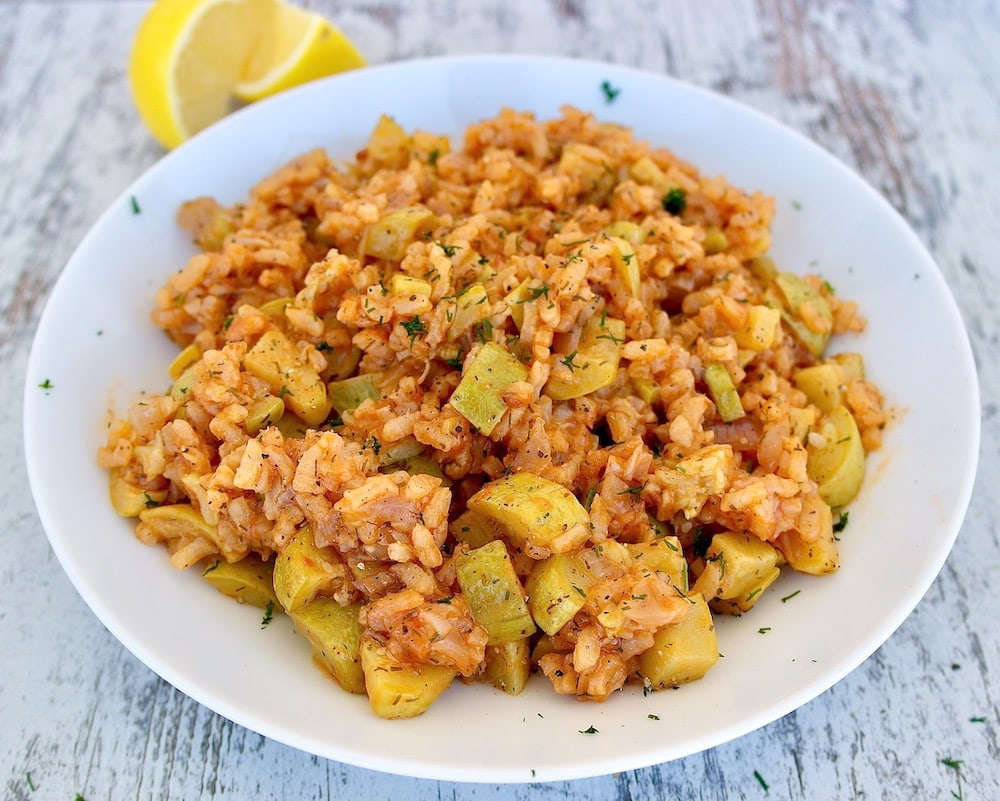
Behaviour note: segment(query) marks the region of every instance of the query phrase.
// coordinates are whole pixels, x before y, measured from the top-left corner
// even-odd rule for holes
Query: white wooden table
[[[0,4],[0,325],[0,452],[6,456],[0,494],[0,798],[23,799],[307,799],[658,799],[1000,799],[1000,646],[998,525],[1000,358],[996,283],[1000,278],[1000,13],[995,2],[819,0],[614,0],[404,0],[315,2],[355,39],[373,63],[427,55],[496,51],[557,54],[607,60],[660,71],[727,94],[804,132],[863,174],[906,217],[935,256],[961,306],[981,372],[984,432],[980,474],[968,517],[944,570],[916,611],[884,646],[852,675],[802,709],[735,742],[666,765],[585,781],[501,787],[414,781],[313,758],[231,724],[166,685],[116,643],[78,597],[47,545],[29,493],[21,442],[22,390],[31,336],[48,291],[77,243],[108,202],[162,154],[133,112],[124,74],[130,39],[148,3],[107,0],[3,0]]]

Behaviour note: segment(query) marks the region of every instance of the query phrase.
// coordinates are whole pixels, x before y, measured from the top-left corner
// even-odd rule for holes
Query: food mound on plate
[[[110,471],[111,500],[119,513],[137,518],[137,538],[166,545],[175,568],[196,567],[223,593],[290,617],[321,665],[349,692],[366,693],[376,714],[394,719],[421,714],[458,677],[518,694],[534,672],[546,677],[558,693],[600,702],[630,682],[655,690],[699,679],[719,658],[712,615],[750,612],[784,569],[824,575],[839,568],[835,530],[863,481],[866,452],[879,447],[886,413],[857,353],[826,354],[831,336],[864,329],[856,308],[819,277],[784,271],[767,256],[774,204],[633,138],[630,130],[568,107],[552,121],[509,110],[468,128],[457,151],[444,136],[405,130],[384,116],[352,163],[337,164],[321,149],[306,153],[259,183],[244,201],[228,208],[207,197],[190,201],[178,215],[200,249],[157,293],[152,318],[180,347],[165,395],[146,395],[111,425],[99,462]]]

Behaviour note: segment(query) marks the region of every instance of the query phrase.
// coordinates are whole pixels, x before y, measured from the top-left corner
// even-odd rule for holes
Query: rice
[[[546,122],[510,109],[466,129],[460,149],[425,131],[407,134],[385,118],[354,162],[338,165],[321,149],[304,154],[259,183],[244,202],[228,208],[207,197],[190,201],[178,216],[201,250],[157,292],[151,320],[183,349],[170,392],[148,397],[113,422],[99,461],[122,487],[154,506],[189,505],[198,525],[165,525],[138,512],[137,537],[167,546],[177,568],[207,560],[273,559],[304,528],[338,571],[322,593],[343,605],[358,604],[364,635],[402,663],[446,665],[464,677],[482,677],[488,660],[487,636],[457,583],[455,557],[471,548],[456,537],[454,523],[483,484],[524,472],[568,488],[586,509],[590,531],[578,553],[595,579],[583,605],[557,633],[533,638],[533,663],[559,692],[601,701],[630,681],[644,681],[638,662],[659,633],[685,617],[693,590],[709,588],[705,539],[718,532],[747,532],[795,567],[796,553],[829,537],[831,512],[809,470],[808,449],[826,442],[811,426],[823,413],[796,382],[797,369],[833,362],[809,346],[810,338],[863,331],[865,321],[818,276],[805,277],[810,295],[778,321],[769,251],[774,200],[758,192],[746,192],[632,136],[630,131],[569,107]],[[488,342],[498,345],[523,365],[523,374],[495,394],[501,413],[490,428],[475,425],[450,401]],[[316,375],[323,386],[365,376],[365,393],[340,411],[307,399],[248,366],[268,332],[281,332],[300,380]],[[842,402],[854,415],[865,450],[879,447],[886,417],[880,392],[864,375],[844,371]],[[685,574],[679,580],[643,564],[634,548],[666,538],[684,550]],[[600,347],[615,354],[611,371],[594,390],[563,398],[553,387],[572,386],[599,368],[589,362]],[[545,552],[522,549],[499,527],[518,577],[526,583]],[[732,415],[706,383],[706,365],[721,365],[739,400]],[[620,320],[622,336],[606,333],[588,342],[586,327]]]

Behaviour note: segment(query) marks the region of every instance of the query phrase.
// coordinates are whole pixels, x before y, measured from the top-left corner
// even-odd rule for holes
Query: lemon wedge
[[[274,12],[270,29],[256,44],[238,82],[234,88],[235,96],[246,102],[252,102],[306,82],[340,72],[364,66],[366,62],[350,40],[321,15],[284,3],[274,3]]]
[[[156,0],[141,23],[132,46],[128,72],[133,98],[140,115],[153,136],[169,150],[237,108],[242,100],[247,103],[309,80],[363,65],[364,61],[351,42],[321,16],[277,0]]]

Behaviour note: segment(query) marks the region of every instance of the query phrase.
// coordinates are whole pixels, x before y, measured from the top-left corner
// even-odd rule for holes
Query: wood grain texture
[[[160,681],[117,643],[80,600],[48,548],[26,484],[20,424],[24,386],[29,400],[44,376],[25,374],[31,338],[46,295],[76,244],[112,198],[162,154],[133,114],[124,73],[130,38],[147,4],[98,0],[83,2],[0,2],[0,388],[7,410],[0,423],[0,451],[9,456],[0,491],[0,774],[2,799],[214,799],[633,799],[949,799],[1000,799],[999,626],[995,610],[1000,583],[999,496],[992,489],[1000,478],[1000,339],[997,299],[1000,204],[1000,12],[994,2],[818,0],[706,0],[686,2],[570,0],[405,0],[308,2],[335,19],[376,63],[418,56],[474,52],[550,53],[611,61],[663,72],[731,96],[805,133],[858,171],[900,211],[931,250],[951,286],[968,327],[980,372],[983,428],[982,464],[973,501],[954,551],[927,596],[894,636],[857,671],[799,711],[734,742],[666,765],[584,781],[501,787],[410,780],[366,771],[297,752],[231,724]]]

